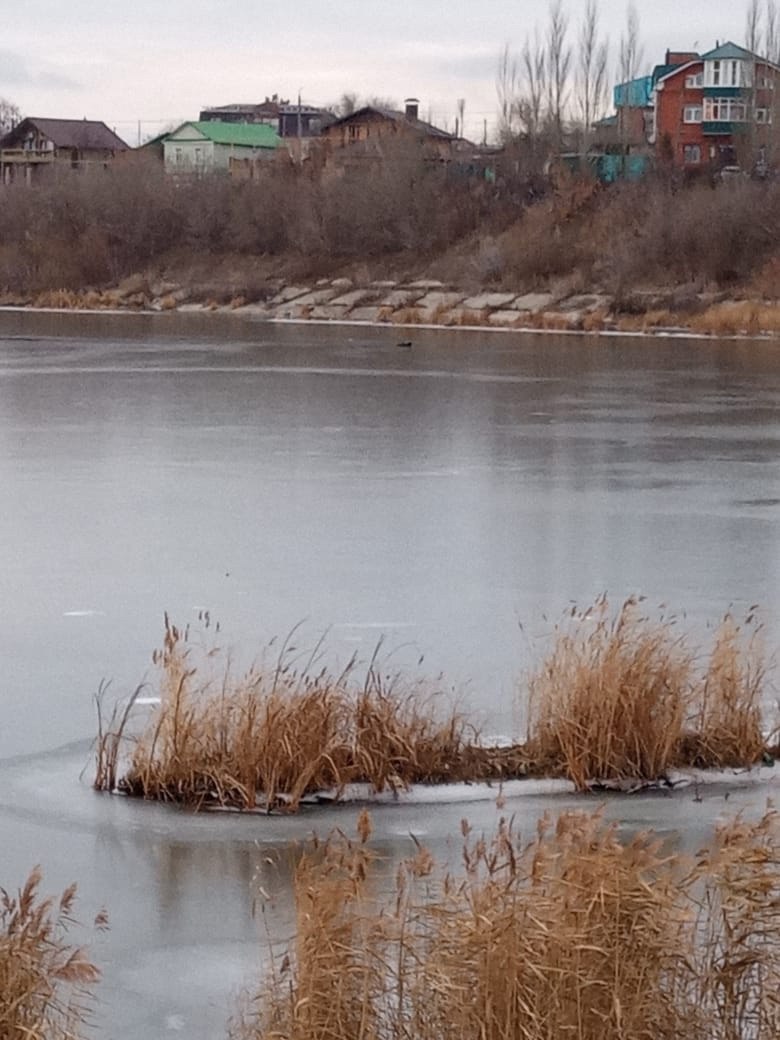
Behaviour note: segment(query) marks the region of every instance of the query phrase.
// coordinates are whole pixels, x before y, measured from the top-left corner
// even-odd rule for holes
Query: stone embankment
[[[0,297],[0,305],[77,310],[111,310],[205,312],[231,312],[254,320],[342,322],[372,324],[479,327],[502,329],[533,329],[594,332],[602,331],[671,333],[690,332],[708,335],[773,335],[780,332],[780,308],[777,301],[728,298],[724,295],[690,290],[636,292],[619,301],[601,292],[540,291],[523,293],[491,290],[470,293],[434,280],[398,281],[384,280],[358,284],[347,278],[322,279],[310,285],[272,281],[250,295],[238,288],[204,289],[134,275],[110,290],[54,290],[23,298]]]

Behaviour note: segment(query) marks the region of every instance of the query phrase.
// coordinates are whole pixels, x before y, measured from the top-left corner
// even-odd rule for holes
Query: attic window
[[[701,88],[703,84],[703,73],[699,72],[699,73],[687,75],[685,78],[685,87],[688,89],[694,89]]]

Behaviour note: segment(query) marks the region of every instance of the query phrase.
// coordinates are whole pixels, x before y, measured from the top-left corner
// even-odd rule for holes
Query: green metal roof
[[[702,55],[702,60],[718,60],[723,59],[752,60],[758,57],[751,52],[729,41]]]
[[[174,132],[178,134],[187,127],[193,127],[203,136],[216,144],[255,148],[263,148],[272,149],[280,146],[281,140],[271,126],[263,124],[230,123],[217,121],[193,121],[184,124]]]

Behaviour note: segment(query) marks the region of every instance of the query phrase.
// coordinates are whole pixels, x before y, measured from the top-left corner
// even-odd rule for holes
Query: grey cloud
[[[81,85],[77,81],[63,73],[50,63],[29,60],[24,56],[9,50],[0,49],[0,90],[4,89],[6,84],[12,87],[41,87],[66,90],[80,89]]]

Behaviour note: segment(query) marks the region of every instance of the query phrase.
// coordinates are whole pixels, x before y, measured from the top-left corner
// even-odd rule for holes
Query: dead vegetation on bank
[[[159,704],[136,732],[132,700],[107,721],[99,697],[96,789],[191,806],[296,810],[305,796],[326,790],[338,799],[350,784],[364,783],[376,792],[402,790],[413,784],[506,780],[529,776],[564,776],[584,790],[594,782],[657,781],[675,767],[746,767],[759,763],[768,751],[762,712],[767,667],[759,628],[752,614],[741,627],[727,614],[715,634],[704,665],[674,616],[651,617],[636,598],[625,602],[614,617],[604,597],[583,613],[574,611],[556,629],[550,654],[529,678],[530,718],[526,740],[503,747],[484,746],[474,725],[434,686],[383,673],[374,657],[361,684],[356,680],[354,660],[340,676],[312,668],[316,654],[302,664],[293,647],[286,643],[276,661],[257,664],[237,675],[228,656],[215,645],[205,646],[166,620],[164,647],[153,656],[159,671]]]
[[[359,286],[376,279],[435,278],[468,292],[491,288],[520,292],[568,285],[570,294],[598,291],[613,298],[617,320],[668,309],[674,325],[693,314],[690,301],[702,292],[744,296],[751,313],[713,313],[713,331],[774,326],[773,304],[780,298],[780,182],[683,183],[668,173],[660,172],[639,183],[602,186],[592,179],[561,176],[554,180],[533,176],[510,156],[497,159],[492,181],[466,169],[426,163],[415,150],[389,149],[380,163],[336,169],[316,164],[268,163],[254,181],[238,182],[217,175],[186,181],[167,177],[158,163],[137,159],[74,177],[70,170],[29,185],[3,186],[0,210],[0,297],[9,300],[50,299],[52,306],[109,305],[111,289],[130,276],[174,283],[194,301],[266,300],[272,282],[348,274]],[[652,289],[670,297],[671,306],[636,308],[637,299]]]
[[[439,867],[423,847],[399,867],[394,891],[384,897],[376,883],[368,815],[362,814],[354,841],[339,832],[306,848],[294,878],[297,932],[287,951],[273,960],[268,978],[247,999],[231,1030],[231,1040],[555,1040],[565,1037],[575,1040],[774,1040],[780,1033],[780,823],[771,809],[755,824],[738,819],[719,827],[712,846],[689,858],[669,850],[653,834],[640,834],[624,842],[600,814],[568,813],[542,821],[528,843],[503,819],[492,837],[474,836],[464,820],[463,868],[452,874]]]
[[[0,888],[0,1036],[5,1040],[76,1040],[85,1035],[92,999],[92,988],[99,978],[99,972],[84,950],[72,944],[67,932],[75,923],[73,913],[76,896],[75,884],[66,889],[59,898],[41,896],[41,871],[35,868],[16,897]],[[105,927],[106,915],[100,914],[94,923],[97,928]]]

